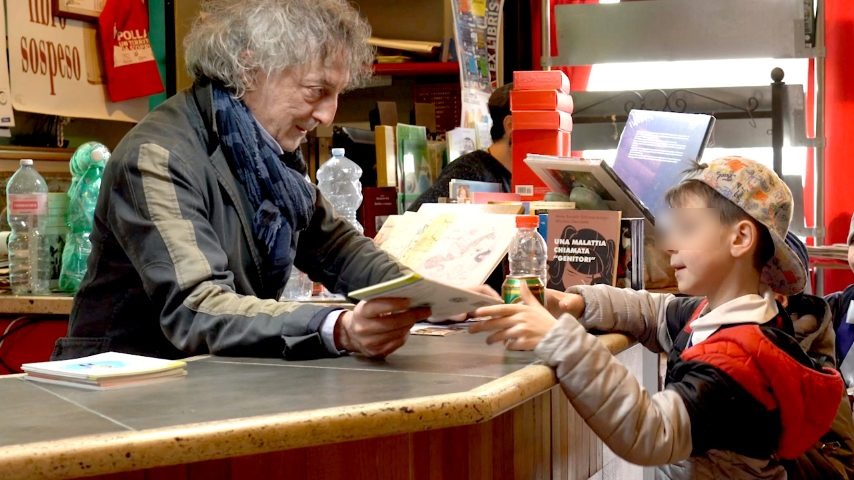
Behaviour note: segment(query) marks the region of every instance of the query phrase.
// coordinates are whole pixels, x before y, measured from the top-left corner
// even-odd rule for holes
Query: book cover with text
[[[601,284],[615,285],[616,281],[618,254],[620,239],[621,211],[577,210],[554,210],[549,212],[547,231],[548,275],[547,287],[564,292],[569,286]]]

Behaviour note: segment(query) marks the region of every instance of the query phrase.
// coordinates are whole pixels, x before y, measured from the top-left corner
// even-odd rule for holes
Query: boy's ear
[[[736,258],[751,256],[758,246],[759,232],[755,224],[747,220],[742,220],[732,226],[732,233],[730,243],[730,247],[731,255]]]
[[[508,136],[512,133],[512,115],[506,115],[503,121],[503,126],[505,131],[505,135]]]

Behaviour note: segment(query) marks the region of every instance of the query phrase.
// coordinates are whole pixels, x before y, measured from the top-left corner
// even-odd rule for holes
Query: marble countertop
[[[28,478],[66,478],[193,462],[485,422],[556,385],[552,370],[536,363],[532,352],[506,352],[501,345],[486,346],[485,335],[458,333],[442,337],[412,336],[405,346],[382,362],[356,356],[299,362],[270,359],[203,357],[189,361],[187,378],[157,384],[105,391],[92,391],[34,383],[17,376],[0,377],[0,393],[6,414],[0,417],[0,478],[8,480]],[[626,336],[612,334],[598,337],[614,354],[633,344]]]

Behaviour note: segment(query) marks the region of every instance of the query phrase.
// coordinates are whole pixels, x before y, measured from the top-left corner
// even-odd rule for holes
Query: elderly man
[[[203,3],[203,11],[185,41],[187,65],[196,83],[154,110],[121,141],[106,169],[96,214],[88,272],[75,299],[68,335],[57,342],[53,358],[71,358],[110,350],[172,358],[204,353],[300,359],[354,352],[381,358],[403,345],[413,322],[430,316],[427,308],[410,308],[404,299],[384,299],[358,303],[353,311],[276,301],[294,265],[335,292],[346,292],[399,276],[403,268],[337,216],[318,190],[304,179],[304,166],[292,155],[309,130],[332,123],[339,94],[367,77],[373,53],[366,43],[371,30],[346,0],[214,0]]]

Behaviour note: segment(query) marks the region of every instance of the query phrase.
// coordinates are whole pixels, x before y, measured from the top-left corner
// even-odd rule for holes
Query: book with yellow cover
[[[484,306],[494,305],[502,303],[500,299],[471,291],[421,276],[414,272],[395,279],[368,287],[350,292],[348,296],[360,300],[368,300],[387,297],[410,299],[412,307],[421,306],[430,306],[432,319],[443,320],[459,314],[467,313]]]

